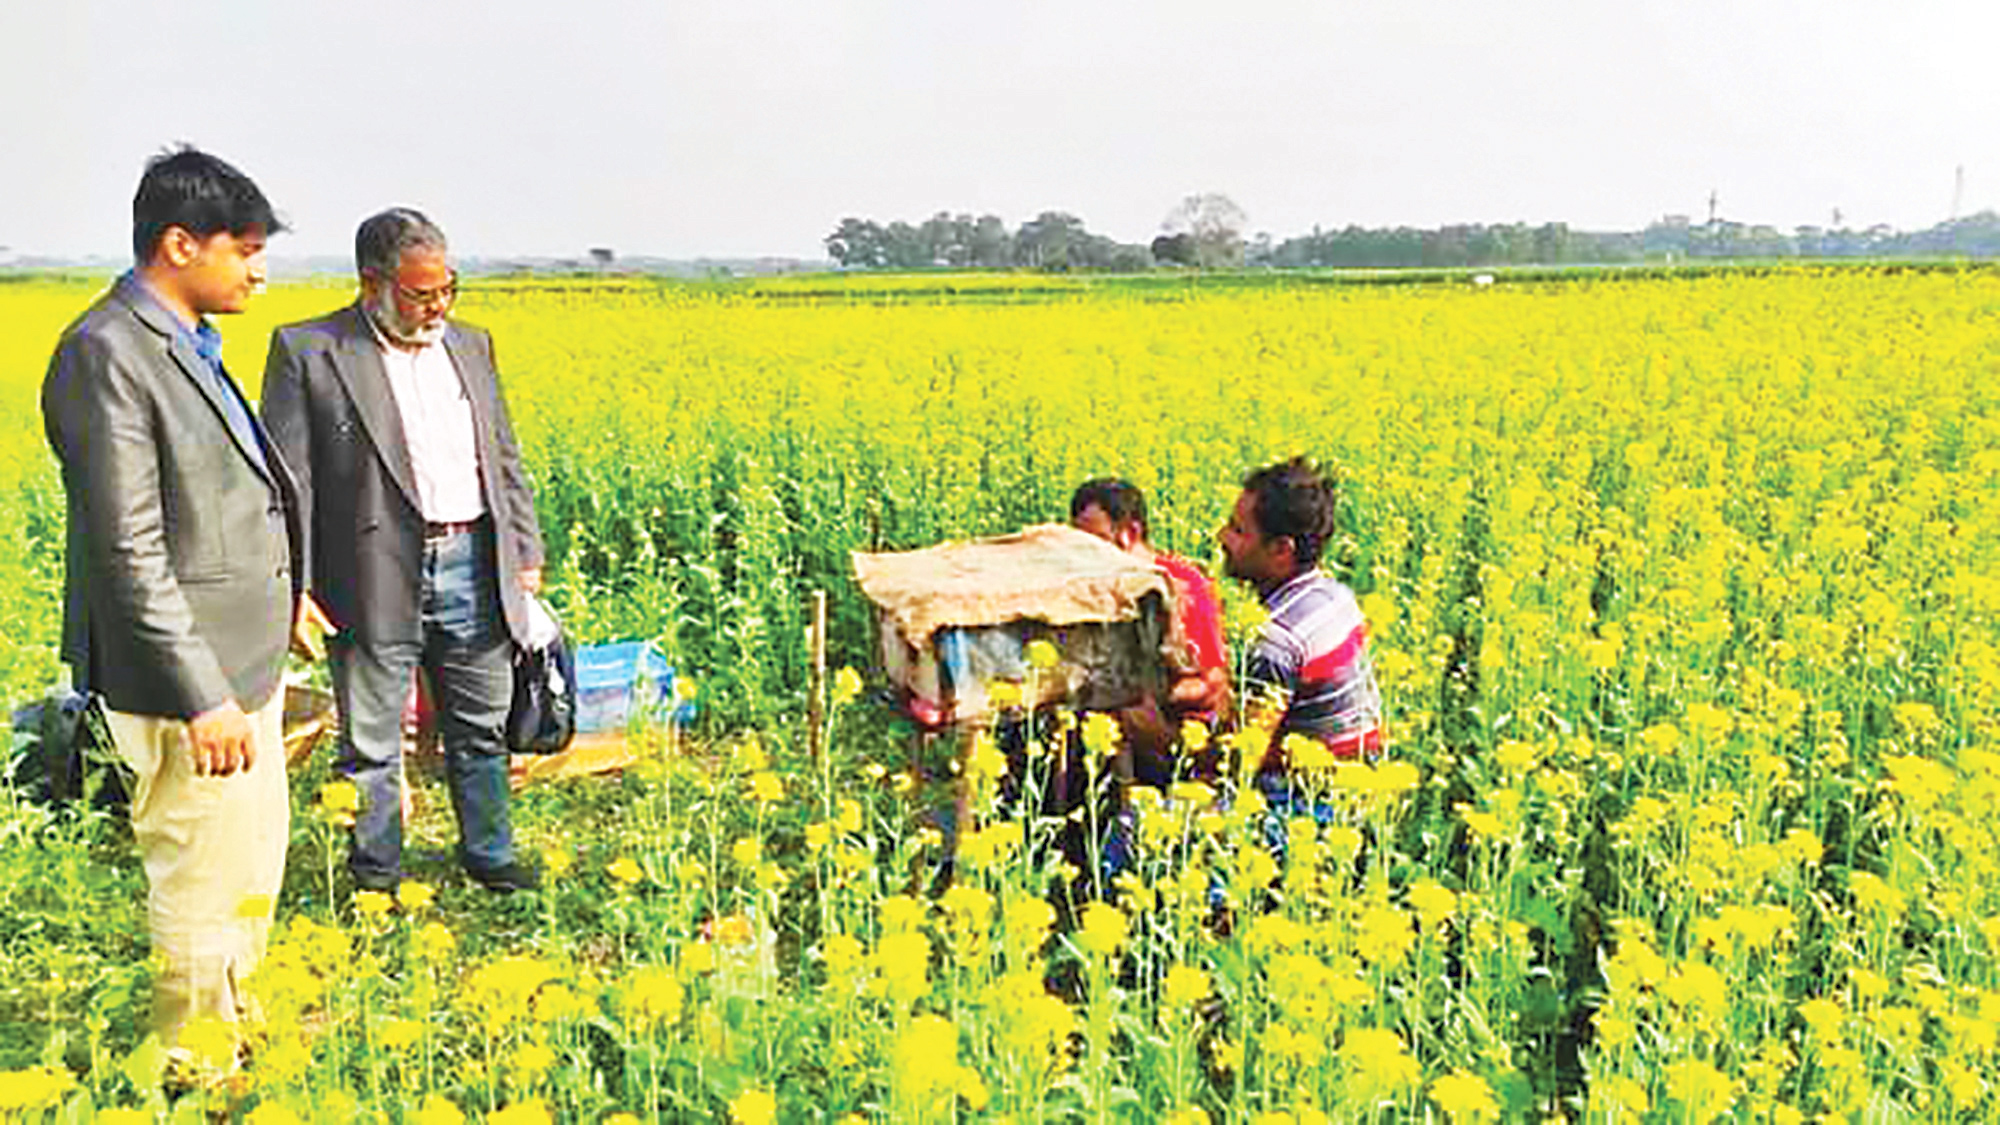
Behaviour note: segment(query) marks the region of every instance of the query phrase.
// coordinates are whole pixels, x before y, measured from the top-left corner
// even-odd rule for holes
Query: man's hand
[[[291,640],[291,650],[295,655],[311,660],[322,659],[325,651],[324,638],[338,631],[329,618],[309,593],[301,593]]]
[[[543,572],[540,567],[522,568],[518,573],[519,584],[525,592],[531,595],[536,595],[540,593],[542,586]]]
[[[1221,713],[1228,697],[1228,674],[1220,668],[1211,668],[1200,673],[1176,678],[1170,688],[1169,702],[1177,710],[1184,711]]]
[[[249,719],[233,699],[188,720],[188,731],[193,770],[196,776],[226,776],[251,767],[255,756]]]

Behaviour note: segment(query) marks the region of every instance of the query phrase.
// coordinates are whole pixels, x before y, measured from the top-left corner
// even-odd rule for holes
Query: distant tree
[[[939,211],[919,228],[930,257],[930,264],[962,268],[971,264],[972,254],[971,243],[974,226],[971,216],[962,214],[956,216],[944,211]]]
[[[1191,236],[1196,246],[1198,264],[1205,268],[1241,266],[1244,255],[1243,232],[1248,224],[1247,212],[1222,193],[1208,192],[1187,196],[1163,219],[1162,228],[1167,235],[1185,233]]]
[[[1015,239],[1018,264],[1037,269],[1065,270],[1071,267],[1070,246],[1084,234],[1083,222],[1075,216],[1062,212],[1046,211],[1021,225]]]
[[[1078,269],[1137,272],[1151,267],[1153,260],[1145,246],[1124,244],[1088,231],[1077,216],[1048,210],[1011,233],[1002,219],[991,214],[977,217],[940,211],[918,224],[894,220],[886,225],[849,216],[823,241],[830,256],[846,268],[1006,268],[1014,266],[1055,270]]]
[[[600,268],[611,265],[615,259],[615,252],[613,248],[607,247],[592,247],[587,251],[593,263]]]
[[[1573,239],[1566,223],[1552,222],[1537,228],[1532,235],[1533,249],[1532,260],[1544,264],[1559,264],[1572,260]]]
[[[1471,262],[1470,238],[1474,228],[1464,224],[1455,224],[1442,227],[1433,232],[1427,232],[1423,240],[1422,266],[1430,267],[1463,267]]]
[[[850,217],[842,219],[837,229],[823,241],[829,255],[844,268],[879,268],[888,265],[887,243],[883,229],[873,221]]]
[[[935,265],[935,254],[922,228],[897,219],[884,229],[886,265],[899,269],[915,269]]]
[[[1268,268],[1275,264],[1275,247],[1273,237],[1269,231],[1257,233],[1245,247],[1245,260],[1247,265]]]
[[[973,225],[968,240],[972,265],[987,268],[1004,268],[1013,264],[1015,255],[1015,242],[1005,223],[997,216],[988,214],[980,217]]]
[[[1092,270],[1114,272],[1133,272],[1149,269],[1153,261],[1150,254],[1144,246],[1122,244],[1108,237],[1084,231],[1080,228],[1069,236],[1066,248],[1066,265],[1069,269]]]
[[[1907,248],[1898,252],[1992,257],[2000,252],[2000,216],[1990,210],[1983,210],[1973,214],[1943,223],[1926,230],[1898,237],[1897,245]]]
[[[1170,235],[1162,233],[1152,241],[1150,248],[1152,256],[1159,264],[1187,266],[1191,267],[1198,264],[1197,252],[1193,236],[1184,232]]]
[[[1104,269],[1116,272],[1140,272],[1150,269],[1153,264],[1153,257],[1145,246],[1134,244],[1118,243],[1105,238],[1106,248]]]
[[[1641,234],[1642,253],[1649,258],[1683,258],[1691,255],[1694,244],[1694,228],[1689,217],[1683,214],[1670,214],[1647,226]]]
[[[1804,225],[1789,230],[1719,218],[1697,223],[1685,214],[1669,214],[1638,231],[1577,231],[1562,223],[1453,224],[1430,230],[1409,227],[1324,229],[1276,242],[1263,232],[1245,244],[1240,226],[1241,211],[1221,196],[1190,196],[1165,223],[1185,228],[1160,234],[1149,246],[1127,245],[1087,230],[1079,218],[1063,212],[1047,211],[1010,232],[1001,218],[940,211],[918,225],[847,218],[825,241],[830,255],[848,268],[1005,268],[1013,266],[1058,270],[1136,271],[1159,265],[1211,265],[1244,262],[1267,268],[1476,268],[1505,265],[1624,262],[1713,258],[2000,256],[2000,215],[1986,210],[1919,231],[1901,232],[1881,223],[1862,228]],[[612,260],[605,248],[591,253],[600,264]],[[1227,221],[1205,222],[1203,216],[1220,216]]]
[[[1535,227],[1514,223],[1497,225],[1463,224],[1423,230],[1406,227],[1373,229],[1352,226],[1336,231],[1315,227],[1309,235],[1284,240],[1267,251],[1253,245],[1251,260],[1283,268],[1314,267],[1376,268],[1427,267],[1467,267],[1584,261],[1610,262],[1635,260],[1645,255],[1641,234],[1582,234],[1558,222]],[[1664,252],[1665,240],[1677,228],[1681,242],[1670,245],[1686,245],[1686,223],[1654,232],[1657,253]]]

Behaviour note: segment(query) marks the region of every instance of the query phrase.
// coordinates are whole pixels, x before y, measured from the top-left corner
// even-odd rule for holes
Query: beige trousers
[[[148,881],[148,925],[154,952],[162,961],[154,992],[153,1025],[166,1046],[177,1044],[181,1030],[196,1019],[213,1018],[233,1025],[250,1012],[243,984],[265,953],[275,899],[282,881],[290,825],[281,690],[249,716],[255,760],[249,770],[227,777],[197,777],[193,772],[185,721],[105,710],[116,751],[137,773],[130,818]]]

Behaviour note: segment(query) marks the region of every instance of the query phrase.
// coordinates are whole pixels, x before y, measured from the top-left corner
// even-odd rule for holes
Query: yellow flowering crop
[[[1346,286],[1333,277],[851,276],[689,287],[639,279],[468,279],[461,309],[501,339],[510,400],[549,547],[549,595],[580,642],[651,637],[677,666],[673,702],[699,703],[700,723],[589,800],[521,801],[523,838],[563,841],[543,864],[564,893],[502,904],[399,888],[410,940],[385,939],[387,896],[243,902],[243,919],[279,921],[252,987],[264,1013],[239,1094],[327,1118],[397,1112],[424,1121],[507,1120],[777,1114],[777,1082],[789,1111],[895,1119],[1491,1120],[1502,1112],[1570,1112],[1594,1120],[1987,1118],[2000,1029],[2000,717],[2000,274],[1978,263],[1950,268],[1693,270],[1544,282]],[[1247,470],[1300,452],[1335,471],[1341,498],[1322,564],[1358,597],[1384,705],[1384,756],[1342,763],[1274,725],[1284,704],[1248,689],[1241,660],[1266,613],[1253,589],[1222,580],[1233,706],[1163,732],[1221,773],[1124,800],[1139,829],[1112,879],[1069,842],[1103,823],[1037,821],[1029,785],[1010,789],[998,738],[973,744],[964,817],[930,816],[941,784],[863,698],[880,650],[847,556],[1058,522],[1075,481],[1116,473],[1147,489],[1152,540],[1220,574],[1216,536]],[[91,1050],[90,1098],[110,1101],[143,1060],[99,1067],[94,1052],[138,1041],[146,966],[112,971],[105,958],[135,956],[137,868],[50,852],[14,870],[17,916],[50,933],[112,932],[71,946],[8,931],[5,1014],[21,1022],[7,1067]],[[54,334],[102,282],[7,278],[0,377],[0,575],[0,681],[23,700],[54,679],[64,503],[33,403]],[[347,285],[282,284],[225,327],[231,368],[253,393],[269,327],[346,301]],[[295,854],[334,855],[361,795],[342,781],[302,791]],[[831,725],[804,733],[809,669],[801,608],[816,588],[831,600]],[[60,1070],[0,1074],[0,1116],[47,1117],[81,1095]],[[1030,754],[1080,738],[1112,809],[1117,723],[1062,711]],[[1003,708],[1055,683],[1067,659],[1051,633],[989,693]],[[1290,801],[1246,786],[1276,749],[1314,776]],[[830,731],[824,783],[772,769]],[[0,838],[41,839],[37,812],[0,800]]]

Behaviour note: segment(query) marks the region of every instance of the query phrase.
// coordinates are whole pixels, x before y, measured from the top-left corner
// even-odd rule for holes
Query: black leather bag
[[[530,601],[530,615],[539,614],[544,618],[529,629],[533,645],[515,650],[513,698],[506,725],[506,739],[511,753],[552,754],[566,749],[574,736],[577,707],[577,687],[573,655],[558,622],[538,598]]]
[[[50,806],[79,805],[105,812],[123,812],[136,783],[130,767],[119,757],[113,744],[98,701],[94,696],[61,688],[16,710],[12,716],[13,755],[8,770],[17,792],[38,803]]]

